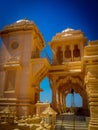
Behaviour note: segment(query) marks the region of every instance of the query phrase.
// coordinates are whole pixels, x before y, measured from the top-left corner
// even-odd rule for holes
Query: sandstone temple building
[[[27,20],[19,20],[12,24],[4,27],[0,32],[0,36],[2,39],[2,46],[0,50],[0,110],[2,110],[6,107],[9,106],[16,111],[17,115],[25,115],[34,114],[36,111],[36,105],[37,101],[40,101],[40,92],[42,91],[40,87],[40,83],[44,77],[48,76],[50,83],[50,87],[52,91],[52,100],[51,104],[52,108],[58,112],[58,113],[62,113],[67,112],[66,102],[65,97],[70,93],[77,93],[81,95],[83,103],[81,110],[83,115],[90,115],[89,130],[98,130],[98,41],[90,41],[85,37],[83,32],[79,30],[76,30],[69,28],[61,32],[56,34],[49,43],[52,51],[52,59],[51,63],[46,57],[41,59],[40,55],[41,51],[45,48],[45,43],[43,37],[41,33],[38,29],[34,22]],[[74,112],[78,109],[74,108]]]

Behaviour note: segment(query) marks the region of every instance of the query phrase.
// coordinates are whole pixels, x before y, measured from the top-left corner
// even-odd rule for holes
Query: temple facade
[[[52,51],[52,59],[51,63],[47,58],[40,58],[40,54],[43,48],[45,48],[45,43],[42,35],[35,24],[31,21],[27,20],[19,20],[12,24],[4,27],[0,32],[0,35],[2,39],[2,46],[0,50],[0,106],[0,110],[4,109],[5,107],[10,106],[12,110],[16,112],[18,116],[25,115],[34,114],[36,111],[36,105],[37,101],[40,101],[40,92],[42,91],[40,87],[40,83],[44,77],[48,76],[50,83],[50,87],[52,91],[52,100],[51,107],[59,113],[67,112],[68,109],[66,105],[66,96],[69,94],[79,93],[82,98],[83,104],[81,111],[83,115],[89,115],[90,110],[90,117],[89,130],[98,130],[98,41],[87,41],[87,39],[82,31],[69,28],[61,32],[56,34],[49,43]],[[77,109],[73,102],[74,109],[72,108],[69,110],[72,111],[77,112]]]
[[[61,113],[66,111],[66,100],[65,102],[66,96],[70,93],[74,93],[74,92],[78,93],[82,97],[83,103],[83,105],[82,110],[84,114],[87,114],[89,110],[88,105],[88,100],[84,82],[84,78],[85,76],[84,71],[82,66],[83,64],[84,52],[84,48],[86,44],[87,40],[87,38],[83,36],[85,35],[79,30],[74,30],[69,28],[59,33],[57,33],[56,36],[54,36],[51,42],[49,42],[51,49],[52,47],[53,54],[53,58],[52,65],[49,70],[49,79],[51,80],[52,84],[51,86],[53,94],[52,104],[53,108],[57,110]],[[73,105],[75,105],[74,103]]]

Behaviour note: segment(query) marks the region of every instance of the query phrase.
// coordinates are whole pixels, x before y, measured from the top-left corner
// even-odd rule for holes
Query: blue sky
[[[46,43],[46,47],[45,49],[51,57],[51,52],[48,43],[57,32],[60,32],[68,27],[70,27],[74,29],[80,29],[84,32],[86,37],[88,37],[89,40],[94,40],[98,39],[98,0],[0,0],[0,30],[6,25],[13,23],[18,20],[21,19],[26,18],[30,20],[33,20],[38,27],[42,34],[44,38]],[[45,95],[43,92],[44,98],[41,93],[41,100],[43,101],[47,100],[51,101],[51,92],[49,86],[48,80],[47,78],[41,82],[41,87],[46,90],[46,91]]]

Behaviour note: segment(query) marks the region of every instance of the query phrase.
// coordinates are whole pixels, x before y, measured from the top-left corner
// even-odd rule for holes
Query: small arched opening
[[[71,107],[72,106],[72,107],[82,107],[83,106],[83,101],[82,101],[82,98],[79,93],[76,93],[74,92],[74,95],[72,95],[71,93],[67,94],[67,96],[66,96],[66,105],[67,107]],[[74,103],[73,103],[73,100],[74,100]],[[75,98],[73,99],[73,98]],[[74,97],[73,97],[74,96]]]
[[[40,101],[43,102],[47,102],[51,103],[52,97],[52,93],[50,87],[49,81],[48,77],[45,77],[40,83],[40,88],[43,90],[40,94]]]
[[[66,106],[66,111],[69,112],[74,112],[74,113],[79,115],[83,115],[83,100],[82,96],[78,93],[76,93],[73,89],[73,92],[67,94],[65,98]]]

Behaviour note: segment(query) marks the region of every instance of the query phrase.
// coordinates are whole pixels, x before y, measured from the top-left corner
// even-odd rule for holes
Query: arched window
[[[78,47],[78,45],[74,45],[73,56],[75,61],[80,60],[80,51]]]
[[[75,106],[73,107],[82,107],[83,105],[82,101],[83,103],[82,98],[80,95],[80,94],[74,92],[74,104]],[[67,107],[71,107],[73,105],[72,102],[73,98],[72,100],[73,96],[72,98],[72,92],[71,94],[69,93],[66,97],[66,105]]]
[[[63,60],[63,53],[61,49],[61,47],[58,47],[56,55],[58,64],[62,64]]]

